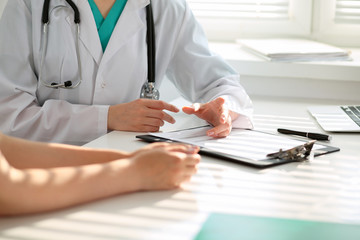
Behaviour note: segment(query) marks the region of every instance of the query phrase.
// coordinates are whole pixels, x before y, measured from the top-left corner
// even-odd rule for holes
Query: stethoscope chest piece
[[[140,98],[144,98],[148,99],[159,100],[160,94],[158,90],[158,89],[155,88],[155,83],[153,82],[146,82],[142,87],[141,91]]]

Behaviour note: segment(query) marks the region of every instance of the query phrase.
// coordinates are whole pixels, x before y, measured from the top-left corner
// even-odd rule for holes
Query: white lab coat
[[[141,86],[147,81],[147,56],[145,7],[150,0],[129,0],[118,21],[105,52],[103,53],[93,15],[87,0],[73,0],[80,11],[81,20],[80,37],[80,55],[83,81],[77,89],[53,89],[45,87],[39,83],[38,78],[40,66],[42,27],[41,20],[43,0],[11,0],[6,7],[1,20],[0,29],[0,131],[10,135],[39,141],[83,144],[107,133],[107,117],[109,105],[129,102],[139,98]],[[252,106],[250,99],[239,83],[239,75],[218,56],[209,51],[204,33],[184,0],[152,0],[156,33],[156,84],[158,88],[165,76],[169,78],[186,98],[192,102],[207,102],[220,96],[224,96],[230,109],[242,115],[235,123],[235,127],[252,128],[251,118]],[[54,8],[60,5],[67,5],[65,0],[52,0],[46,61],[43,73],[46,82],[73,80],[77,75],[78,68],[75,47],[75,28],[72,9]]]

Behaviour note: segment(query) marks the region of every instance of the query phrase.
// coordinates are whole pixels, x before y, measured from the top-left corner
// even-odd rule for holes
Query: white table
[[[198,173],[182,189],[153,192],[143,192],[119,196],[76,207],[50,213],[5,219],[0,219],[0,239],[37,239],[84,239],[88,240],[95,239],[164,239],[168,240],[192,239],[200,229],[210,212],[234,213],[238,214],[314,220],[360,224],[360,134],[333,134],[333,139],[329,144],[341,148],[340,152],[320,156],[309,162],[287,164],[261,170],[204,156],[200,164]],[[324,102],[306,100],[276,99],[268,99],[254,98],[255,110],[254,117],[257,129],[273,132],[279,127],[323,132],[306,111],[306,107],[313,104],[324,104]],[[139,133],[123,132],[112,132],[91,142],[86,146],[100,148],[117,148],[127,150],[135,150],[147,144],[134,138]],[[179,123],[174,128],[178,128],[187,122],[194,122],[186,116],[181,114],[177,118]],[[166,125],[163,130],[171,130],[172,126]]]

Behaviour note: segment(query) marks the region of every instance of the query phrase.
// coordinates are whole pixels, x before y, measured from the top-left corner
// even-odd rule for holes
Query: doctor
[[[0,25],[0,130],[9,135],[40,141],[82,144],[105,134],[110,130],[138,131],[142,132],[157,131],[166,122],[175,123],[174,119],[165,111],[178,112],[176,107],[160,100],[146,99],[139,99],[141,88],[148,80],[148,55],[146,10],[149,0],[50,0],[48,13],[49,19],[47,34],[44,34],[42,20],[44,0],[10,0],[5,8]],[[165,76],[172,81],[186,99],[197,104],[182,108],[184,112],[196,115],[212,124],[214,128],[208,132],[208,136],[219,137],[227,136],[233,127],[252,128],[251,118],[252,106],[251,101],[239,82],[239,75],[222,59],[209,51],[206,38],[199,24],[195,19],[185,0],[151,0],[155,30],[155,88],[159,87]],[[73,83],[70,88],[55,87],[69,82]],[[79,15],[74,14],[73,4],[78,9]],[[78,16],[80,24],[74,23]]]

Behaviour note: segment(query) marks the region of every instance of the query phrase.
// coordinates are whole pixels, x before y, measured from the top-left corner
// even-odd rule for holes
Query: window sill
[[[293,63],[273,62],[267,61],[243,49],[239,45],[231,43],[215,43],[210,43],[210,49],[220,55],[240,73],[242,83],[250,95],[294,97],[316,98],[327,99],[360,100],[360,95],[358,91],[360,88],[360,49],[351,49],[353,61],[331,62],[321,62]]]
[[[241,75],[273,77],[287,77],[306,78],[326,80],[349,81],[360,81],[360,49],[350,49],[353,61],[332,62],[321,62],[293,63],[273,62],[267,61],[245,50],[237,44],[227,43],[210,43],[210,48],[215,52],[219,54],[229,62]]]

